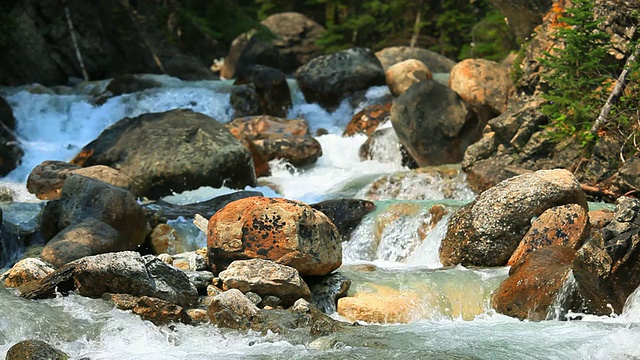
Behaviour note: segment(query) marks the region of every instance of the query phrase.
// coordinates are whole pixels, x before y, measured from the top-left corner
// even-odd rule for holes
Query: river
[[[44,340],[69,354],[74,359],[375,359],[640,359],[640,294],[633,293],[622,313],[611,317],[584,316],[580,321],[521,321],[495,313],[489,306],[490,294],[507,275],[508,268],[487,269],[443,268],[438,260],[438,248],[446,229],[446,218],[421,237],[417,231],[429,217],[428,210],[435,204],[442,204],[450,213],[474,197],[460,174],[455,180],[455,191],[445,193],[438,182],[415,182],[403,187],[393,198],[383,198],[377,201],[377,210],[367,216],[344,247],[342,272],[353,280],[351,291],[388,291],[406,300],[408,324],[361,324],[344,333],[313,339],[295,332],[286,335],[245,333],[220,329],[207,324],[194,326],[178,324],[158,327],[128,312],[116,309],[105,301],[72,295],[48,300],[28,301],[17,297],[14,290],[0,288],[0,357],[17,341],[33,338]],[[185,82],[162,76],[153,76],[163,87],[111,98],[99,106],[91,97],[105,87],[105,82],[97,82],[70,88],[59,88],[56,93],[42,88],[10,88],[0,89],[13,108],[18,124],[17,133],[25,151],[22,165],[0,181],[0,186],[12,187],[19,202],[39,202],[23,188],[31,168],[46,160],[69,160],[86,144],[98,136],[102,130],[124,117],[179,108],[190,108],[224,122],[231,121],[232,111],[229,104],[228,81]],[[318,137],[324,153],[315,166],[298,170],[285,163],[272,162],[272,176],[261,179],[256,189],[268,196],[279,196],[311,203],[334,197],[360,197],[376,177],[403,170],[399,154],[389,145],[376,160],[360,161],[358,148],[367,139],[363,136],[342,138],[341,133],[355,111],[385,94],[387,90],[381,87],[369,89],[365,102],[355,109],[345,102],[331,114],[314,104],[306,104],[292,81],[294,105],[289,118],[304,117],[309,122],[312,133],[319,128],[327,129],[329,134]],[[184,203],[202,200],[234,190],[202,188],[168,197],[169,202]],[[403,209],[405,216],[391,217],[397,207]],[[194,246],[204,246],[202,237],[194,237]],[[179,219],[175,223],[188,228],[187,223]]]

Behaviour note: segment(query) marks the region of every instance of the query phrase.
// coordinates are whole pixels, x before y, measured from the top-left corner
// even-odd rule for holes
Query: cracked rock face
[[[208,236],[209,265],[215,265],[218,270],[225,269],[233,260],[244,260],[257,258],[270,260],[280,264],[293,267],[303,276],[325,275],[339,267],[342,261],[342,250],[339,234],[334,224],[322,213],[301,202],[283,199],[275,199],[260,197],[251,197],[232,202],[209,219]]]

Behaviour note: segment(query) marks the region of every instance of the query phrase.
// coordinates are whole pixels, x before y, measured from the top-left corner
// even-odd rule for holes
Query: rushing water
[[[507,275],[507,268],[491,269],[443,268],[438,257],[438,248],[446,230],[448,216],[459,206],[473,197],[461,177],[446,192],[442,181],[435,177],[428,181],[409,179],[389,198],[376,193],[377,210],[367,216],[344,247],[344,264],[341,271],[354,281],[349,294],[380,294],[400,300],[398,307],[408,324],[353,326],[343,333],[314,339],[295,331],[285,335],[245,333],[220,329],[208,324],[193,326],[179,324],[157,327],[100,299],[89,299],[74,295],[47,300],[29,301],[17,297],[14,290],[0,288],[0,357],[17,341],[32,338],[44,340],[70,354],[72,358],[109,359],[375,359],[640,359],[640,291],[629,298],[623,314],[613,317],[584,316],[582,321],[521,321],[494,313],[489,306],[490,294]],[[229,106],[228,82],[182,82],[168,77],[154,77],[164,84],[162,88],[114,97],[99,105],[91,97],[105,87],[103,81],[60,91],[65,95],[44,91],[37,94],[26,89],[2,89],[18,121],[18,136],[26,152],[22,165],[0,182],[14,191],[19,202],[38,202],[24,190],[24,182],[32,168],[44,160],[68,160],[105,128],[123,117],[186,107],[207,114],[222,122],[231,120],[232,112]],[[358,156],[358,148],[366,140],[364,136],[344,138],[340,135],[355,109],[345,102],[332,114],[313,104],[306,104],[298,91],[294,90],[294,107],[288,116],[306,118],[314,132],[318,128],[328,129],[329,134],[318,137],[324,154],[312,168],[297,169],[278,161],[272,162],[272,176],[262,179],[257,189],[269,196],[280,196],[310,202],[345,196],[363,196],[374,179],[404,170],[393,143],[382,143],[375,160],[361,161]],[[166,198],[178,204],[194,202],[232,191],[228,189],[201,188]],[[185,219],[175,219],[171,224],[197,247],[203,245],[204,239]],[[432,206],[442,206],[446,213],[443,221],[431,224]],[[385,88],[372,88],[361,107],[385,94]]]

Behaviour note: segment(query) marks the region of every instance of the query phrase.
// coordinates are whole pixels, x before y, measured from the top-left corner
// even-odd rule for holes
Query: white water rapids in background
[[[435,204],[443,204],[450,214],[462,203],[471,200],[470,190],[461,189],[454,200],[444,200],[438,184],[409,184],[404,190],[408,196],[417,191],[424,193],[421,201],[378,200],[376,211],[366,217],[349,242],[344,244],[342,272],[353,280],[352,291],[381,287],[415,295],[418,300],[414,322],[407,324],[353,326],[352,331],[322,337],[312,341],[294,331],[287,335],[240,333],[207,325],[188,326],[181,324],[157,327],[100,299],[89,299],[74,295],[47,300],[31,301],[17,297],[14,290],[0,288],[0,358],[17,341],[32,338],[43,340],[68,353],[72,358],[107,359],[332,359],[629,359],[640,358],[640,292],[636,291],[629,299],[623,314],[615,317],[586,316],[580,321],[521,321],[495,313],[489,305],[490,294],[507,275],[507,268],[488,269],[442,268],[438,256],[440,242],[446,231],[447,221],[441,221],[424,235],[416,230],[430,220],[428,210]],[[17,132],[25,153],[22,165],[8,176],[0,180],[0,186],[8,186],[18,193],[16,201],[39,202],[23,188],[31,168],[46,160],[69,160],[106,128],[122,118],[186,107],[225,123],[232,118],[227,81],[184,82],[164,76],[151,76],[163,83],[163,87],[110,98],[103,105],[94,104],[91,94],[99,93],[106,83],[99,82],[79,87],[65,95],[31,93],[25,88],[0,89],[12,107],[18,123]],[[272,162],[272,176],[260,179],[260,186],[253,188],[270,196],[280,196],[310,203],[343,196],[353,197],[380,175],[404,170],[396,153],[380,160],[360,161],[357,151],[367,137],[361,135],[345,138],[341,136],[345,126],[356,111],[386,94],[386,88],[372,88],[367,95],[368,100],[355,109],[345,102],[332,114],[315,105],[306,103],[292,81],[294,103],[288,118],[304,117],[309,123],[313,134],[319,128],[327,129],[329,134],[317,137],[324,152],[315,166],[299,169],[278,161]],[[235,190],[204,187],[169,197],[168,202],[183,203],[200,201]],[[394,217],[393,207],[411,208],[413,212],[406,216]],[[370,271],[358,270],[363,265],[374,269]]]

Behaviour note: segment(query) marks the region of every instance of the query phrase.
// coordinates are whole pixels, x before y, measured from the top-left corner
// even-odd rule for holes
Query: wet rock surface
[[[357,227],[365,216],[375,210],[375,205],[372,201],[357,199],[335,199],[333,200],[327,200],[309,205],[313,208],[325,214],[333,223],[342,237],[343,241],[349,240],[352,231]]]
[[[179,322],[187,324],[191,324],[191,318],[183,307],[167,301],[152,297],[146,296],[137,297],[127,294],[106,294],[101,297],[105,300],[113,302],[119,309],[125,310],[129,310],[138,315],[144,320],[149,320],[154,324],[159,326],[175,322]]]
[[[366,107],[362,110],[354,115],[349,123],[346,127],[343,136],[351,136],[359,133],[363,133],[367,135],[372,135],[381,124],[390,120],[390,112],[392,103],[387,103],[385,104],[374,104]]]

